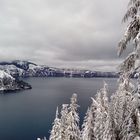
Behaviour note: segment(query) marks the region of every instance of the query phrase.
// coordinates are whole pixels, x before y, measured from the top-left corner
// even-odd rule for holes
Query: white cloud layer
[[[34,61],[40,64],[44,64],[52,66],[65,67],[63,66],[72,67],[77,67],[89,69],[110,70],[114,70],[111,65],[116,66],[120,62],[116,54],[117,50],[117,44],[121,37],[122,33],[122,29],[121,20],[125,12],[127,6],[128,0],[116,0],[118,1],[110,0],[45,0],[0,0],[0,59],[1,61],[18,59]]]

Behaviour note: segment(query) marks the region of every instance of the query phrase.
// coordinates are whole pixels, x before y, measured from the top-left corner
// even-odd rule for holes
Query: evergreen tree
[[[91,140],[91,138],[94,132],[93,131],[93,124],[92,126],[93,117],[92,113],[89,107],[86,114],[85,118],[84,116],[84,121],[82,127],[82,132],[81,139],[84,140]]]
[[[66,140],[66,130],[68,126],[67,122],[68,116],[68,106],[70,105],[66,104],[64,104],[62,105],[61,114],[61,118],[60,122],[61,124],[60,128],[61,140]]]
[[[107,98],[108,90],[107,85],[108,84],[104,83],[104,87],[97,93],[96,99],[95,101],[93,97],[92,100],[93,101],[91,106],[88,110],[84,120],[84,122],[82,126],[82,140],[112,140],[114,135],[112,128],[112,126],[110,114],[109,104],[108,97]]]
[[[114,128],[115,138],[117,139],[121,139],[123,140],[123,137],[127,135],[130,131],[128,130],[127,132],[126,128],[129,127],[130,129],[133,128],[133,123],[131,120],[131,125],[130,127],[129,119],[132,120],[131,118],[131,114],[130,116],[132,109],[132,103],[133,95],[132,97],[131,92],[127,91],[128,87],[128,84],[126,87],[126,83],[122,82],[124,83],[119,83],[119,84],[118,88],[116,92],[111,98],[111,103],[110,107],[111,111],[112,125]]]
[[[73,94],[71,100],[70,106],[69,107],[69,111],[67,115],[67,121],[66,119],[67,125],[66,130],[65,132],[66,136],[65,140],[80,140],[80,136],[79,121],[79,116],[77,112],[78,105],[77,104],[77,94]]]
[[[119,45],[119,55],[121,55],[123,51],[127,48],[129,42],[132,41],[134,48],[133,46],[133,51],[129,54],[122,64],[121,67],[121,71],[123,79],[123,81],[126,81],[127,79],[127,85],[129,88],[130,80],[131,76],[135,73],[137,73],[135,75],[138,79],[137,86],[135,90],[133,87],[133,91],[129,92],[130,98],[124,94],[122,95],[125,95],[123,109],[125,109],[123,114],[125,115],[122,115],[126,117],[123,117],[124,120],[120,126],[122,127],[121,130],[122,139],[138,139],[140,135],[139,128],[140,128],[139,119],[140,97],[139,99],[140,95],[140,65],[139,61],[140,57],[140,14],[139,16],[140,8],[140,1],[138,0],[130,0],[129,4],[128,9],[123,19],[124,22],[128,21],[129,18],[129,23],[123,38],[120,42]],[[124,88],[121,92],[127,93],[128,91],[128,89]]]
[[[111,139],[110,132],[110,122],[108,121],[110,116],[109,115],[109,103],[107,95],[108,94],[107,85],[108,84],[104,83],[104,87],[101,89],[100,90],[97,94],[96,100],[98,104],[97,109],[95,115],[95,124],[94,128],[95,138],[98,140],[102,140],[102,139],[106,140],[110,140]]]
[[[91,108],[88,108],[86,115],[84,119],[84,121],[82,127],[82,132],[81,139],[84,140],[95,140],[95,135],[94,131],[95,125],[95,116],[98,105],[96,101],[95,102],[94,98],[92,98],[92,103],[90,107]]]
[[[61,140],[60,125],[61,127],[60,119],[58,118],[59,112],[58,114],[58,109],[57,107],[56,114],[56,115],[53,125],[50,136],[49,140]]]
[[[96,96],[96,100],[99,105],[104,109],[106,109],[104,110],[108,112],[109,103],[108,98],[108,93],[109,95],[108,88],[107,82],[106,84],[104,81],[104,85],[103,88],[100,89]]]
[[[123,75],[127,75],[127,77],[131,77],[134,72],[140,73],[139,67],[140,68],[139,62],[140,54],[140,14],[139,16],[140,8],[140,1],[138,0],[130,0],[129,4],[128,9],[123,19],[124,22],[128,21],[129,18],[129,22],[128,27],[127,27],[123,37],[119,43],[119,47],[118,52],[119,56],[121,55],[123,51],[127,48],[129,42],[132,42],[133,44],[133,51],[129,54],[121,65],[121,71]]]

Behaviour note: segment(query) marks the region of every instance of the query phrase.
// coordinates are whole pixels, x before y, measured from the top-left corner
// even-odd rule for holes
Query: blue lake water
[[[53,119],[54,121],[56,107],[58,106],[60,108],[63,103],[69,103],[70,98],[73,92],[78,94],[78,103],[80,106],[79,113],[82,120],[89,105],[90,105],[91,101],[90,97],[93,97],[96,93],[103,85],[103,81],[107,82],[109,86],[110,94],[116,89],[116,84],[117,79],[111,78],[94,78],[90,79],[74,78],[29,78],[24,80],[32,85],[33,89],[31,90],[27,90],[14,93],[0,94],[0,140],[36,140],[37,137],[42,137],[44,136],[49,137],[49,130],[51,130]]]

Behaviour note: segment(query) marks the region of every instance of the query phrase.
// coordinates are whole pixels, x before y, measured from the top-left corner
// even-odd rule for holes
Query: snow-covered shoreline
[[[111,78],[118,77],[118,73],[114,72],[106,72],[96,71],[86,70],[76,69],[60,68],[50,67],[43,65],[38,65],[34,63],[28,61],[24,61],[18,60],[17,61],[5,62],[0,62],[0,70],[3,70],[14,77],[67,77],[86,78],[103,77],[109,77]]]
[[[31,86],[27,83],[21,80],[19,80],[13,77],[9,74],[2,70],[0,70],[0,93],[10,92],[20,90],[31,89]]]

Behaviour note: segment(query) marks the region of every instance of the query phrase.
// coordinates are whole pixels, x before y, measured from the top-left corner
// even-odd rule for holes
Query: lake
[[[51,130],[53,120],[54,120],[56,108],[58,105],[59,109],[63,103],[69,103],[72,93],[78,93],[78,104],[80,105],[79,112],[81,120],[82,120],[86,112],[88,106],[90,105],[91,101],[90,97],[93,97],[100,88],[103,87],[103,81],[107,82],[109,86],[110,94],[115,91],[117,82],[116,84],[117,79],[113,78],[94,78],[90,79],[74,78],[29,78],[27,79],[23,79],[32,85],[33,89],[29,90],[22,91],[14,93],[0,94],[0,140],[36,140],[37,137],[42,137],[44,136],[49,137],[49,130]]]

